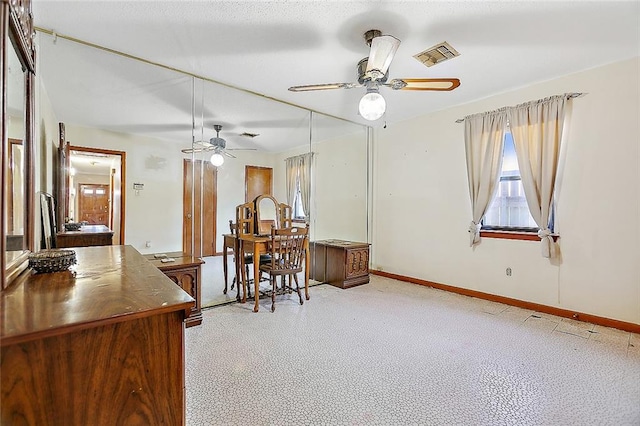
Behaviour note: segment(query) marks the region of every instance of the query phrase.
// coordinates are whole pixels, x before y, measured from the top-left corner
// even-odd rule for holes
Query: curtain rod
[[[586,95],[586,93],[578,92],[574,92],[572,93],[568,93],[565,95],[567,99],[577,98]],[[462,119],[458,119],[454,122],[458,123],[461,123],[465,121],[465,118],[460,118]],[[508,107],[497,108],[496,110],[502,109]]]
[[[313,157],[315,154],[315,152],[311,151],[310,152],[303,154],[298,155],[286,158],[282,161],[286,161],[290,159],[307,156],[307,155],[311,155]]]

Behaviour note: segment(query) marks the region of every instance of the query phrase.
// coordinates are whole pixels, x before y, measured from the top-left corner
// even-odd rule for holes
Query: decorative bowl
[[[71,266],[77,263],[75,250],[59,249],[50,249],[48,250],[43,250],[29,255],[29,267],[33,269],[38,273],[60,272],[66,270]]]
[[[70,223],[65,223],[64,226],[66,231],[76,231],[80,229],[82,225],[83,224],[79,223],[69,222]]]

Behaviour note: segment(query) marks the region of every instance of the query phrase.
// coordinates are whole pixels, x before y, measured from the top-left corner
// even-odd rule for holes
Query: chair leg
[[[247,278],[247,283],[245,284],[247,288],[247,297],[250,298],[251,296],[251,287],[250,283],[253,281],[249,279],[249,269],[248,265],[245,265],[245,270]]]
[[[289,275],[289,286],[287,288],[289,294],[291,294],[293,290],[292,286],[294,279],[293,280],[294,275],[292,274],[293,275]]]
[[[271,312],[274,312],[275,310],[275,305],[276,285],[276,277],[274,274],[271,278],[272,286],[272,293],[271,297],[272,299]]]
[[[296,290],[299,297],[299,300],[301,306],[303,303],[303,299],[300,291],[297,274],[293,274],[293,276],[296,286]]]

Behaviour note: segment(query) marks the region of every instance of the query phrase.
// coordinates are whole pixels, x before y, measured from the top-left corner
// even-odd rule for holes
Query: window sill
[[[508,231],[486,230],[481,230],[480,233],[481,238],[511,239],[517,240],[536,241],[540,241],[540,237],[538,237],[537,232],[524,232]],[[552,235],[554,241],[557,241],[559,235]]]

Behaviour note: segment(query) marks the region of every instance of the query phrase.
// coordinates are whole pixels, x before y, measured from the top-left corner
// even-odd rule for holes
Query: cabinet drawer
[[[345,279],[349,279],[369,274],[368,264],[369,266],[369,249],[368,248],[350,249],[346,250],[345,269]]]

